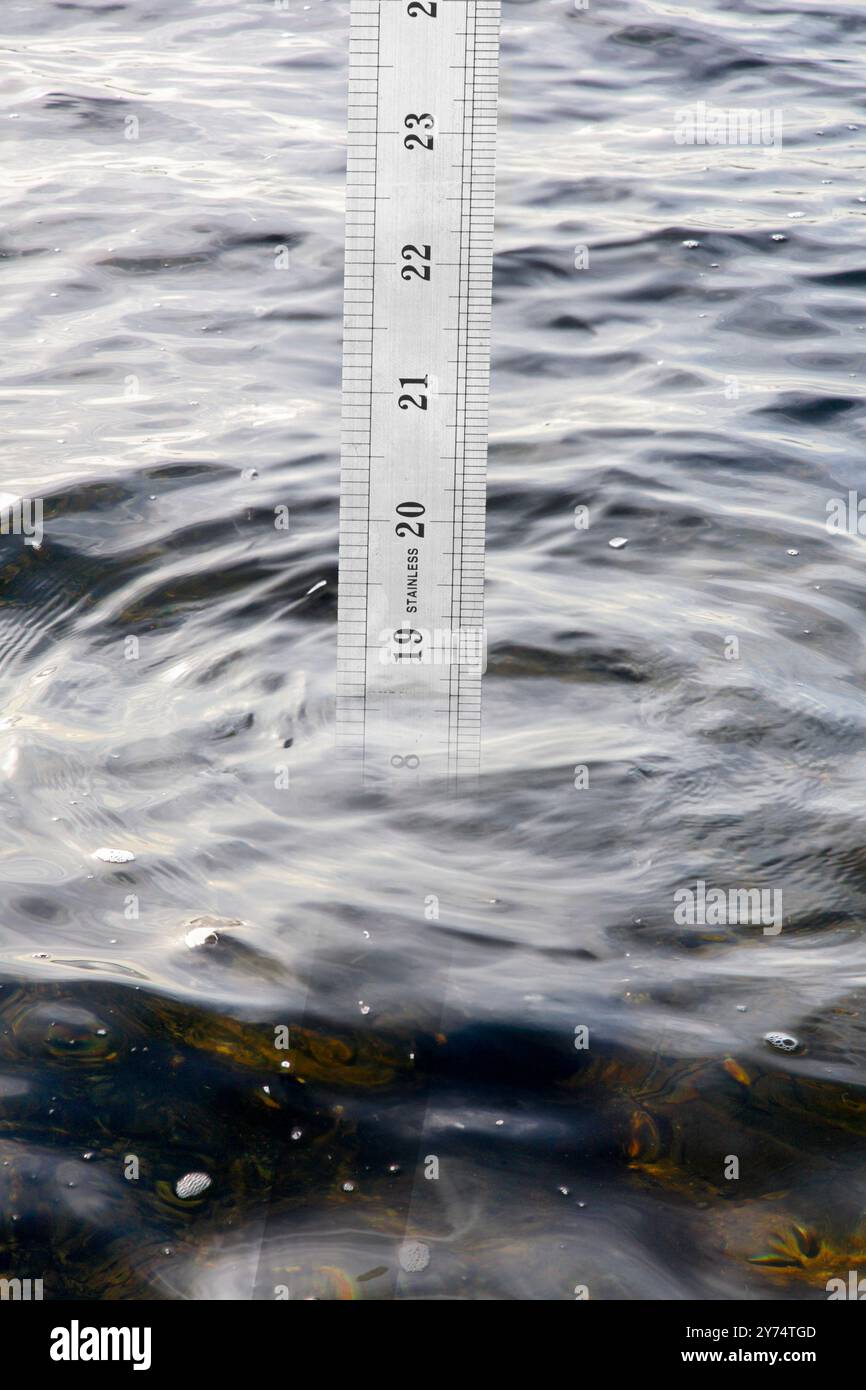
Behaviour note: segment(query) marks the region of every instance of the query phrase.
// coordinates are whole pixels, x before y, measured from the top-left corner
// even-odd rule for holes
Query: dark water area
[[[366,794],[346,783],[333,752],[348,5],[335,0],[148,0],[7,3],[2,11],[1,492],[44,500],[42,544],[0,535],[0,1277],[44,1277],[46,1299],[825,1299],[827,1282],[866,1261],[866,695],[866,543],[854,525],[828,529],[828,509],[863,485],[866,244],[866,14],[853,3],[504,0],[491,418],[483,773],[477,793]],[[682,921],[675,896],[698,885],[781,894],[779,922]],[[723,112],[757,110],[776,143],[697,143],[681,138],[700,103]],[[103,846],[136,856],[119,864],[93,858]]]

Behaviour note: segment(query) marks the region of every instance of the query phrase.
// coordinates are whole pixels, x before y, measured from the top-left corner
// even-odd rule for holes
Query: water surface
[[[360,794],[341,779],[333,743],[347,5],[336,0],[9,4],[3,14],[0,416],[6,443],[0,489],[45,499],[42,547],[0,536],[0,981],[0,1239],[3,1273],[44,1277],[46,1297],[574,1299],[813,1299],[866,1256],[864,836],[864,539],[827,532],[827,503],[863,480],[865,16],[851,3],[589,1],[505,0],[495,292],[483,776],[478,794]],[[782,891],[784,929],[677,924],[673,895],[695,883]],[[782,147],[681,145],[677,122],[698,104],[782,114]],[[177,1197],[177,1181],[200,1171],[212,1181],[197,1197]],[[134,853],[122,866],[93,859],[100,846]],[[764,1041],[773,1030],[797,1039],[789,1053]]]

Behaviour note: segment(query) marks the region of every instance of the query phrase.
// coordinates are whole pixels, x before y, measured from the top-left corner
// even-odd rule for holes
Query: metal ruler
[[[338,646],[337,744],[359,760],[365,781],[443,779],[449,783],[479,769],[482,678],[484,663],[483,593],[490,331],[500,0],[352,0],[351,11]]]

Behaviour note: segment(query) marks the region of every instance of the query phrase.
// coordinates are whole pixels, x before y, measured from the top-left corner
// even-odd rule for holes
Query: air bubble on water
[[[622,537],[615,537],[608,541],[609,548],[620,549],[628,544],[628,538]]]
[[[117,849],[106,847],[101,847],[94,852],[93,857],[103,862],[117,864],[132,862],[135,860],[135,854],[130,851]]]
[[[773,1031],[764,1035],[764,1039],[768,1044],[777,1049],[789,1053],[798,1049],[800,1045],[798,1041],[794,1036],[780,1032]]]
[[[691,249],[697,248],[700,244],[698,240],[694,239],[687,239],[682,241],[681,245],[686,248]]]
[[[786,552],[788,556],[799,556],[799,551],[793,548],[789,548]]]
[[[787,237],[783,234],[778,233],[772,234],[771,239],[776,242],[783,242],[787,240]]]
[[[175,1194],[182,1199],[194,1198],[203,1194],[212,1185],[212,1179],[207,1173],[200,1171],[194,1171],[183,1175],[175,1184]]]
[[[740,1004],[736,1006],[737,1011],[741,1012],[745,1012],[749,1009],[747,1005]]]
[[[799,219],[804,217],[806,215],[801,211],[796,211],[790,212],[786,215],[791,219]]]
[[[347,1193],[351,1193],[355,1190],[355,1186],[353,1182],[347,1181],[342,1184],[342,1190]]]
[[[257,469],[251,467],[243,470],[241,476],[244,481],[255,479],[259,476]]]

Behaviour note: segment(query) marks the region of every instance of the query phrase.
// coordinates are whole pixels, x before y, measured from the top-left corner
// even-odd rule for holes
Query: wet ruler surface
[[[500,2],[487,0],[352,0],[351,13],[342,454],[337,726],[339,747],[356,758],[367,784],[387,778],[454,780],[478,770],[480,752],[485,505]]]

